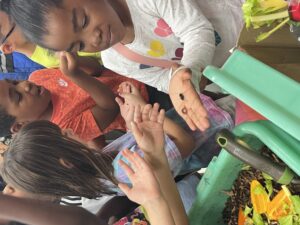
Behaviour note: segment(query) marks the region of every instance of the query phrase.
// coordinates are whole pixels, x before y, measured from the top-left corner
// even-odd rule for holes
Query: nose
[[[24,91],[26,92],[30,92],[31,88],[32,88],[32,84],[28,81],[22,81],[24,82],[20,82],[19,84]]]

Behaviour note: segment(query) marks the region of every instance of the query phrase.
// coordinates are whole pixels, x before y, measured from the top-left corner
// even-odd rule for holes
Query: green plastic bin
[[[235,51],[221,69],[209,66],[204,71],[204,75],[220,86],[226,91],[237,97],[270,120],[268,121],[259,121],[244,123],[234,128],[233,133],[237,136],[243,139],[254,149],[258,150],[265,144],[296,173],[300,176],[300,88],[300,84],[250,56],[240,51]],[[223,149],[219,156],[213,159],[206,171],[197,188],[197,198],[189,213],[190,225],[224,225],[222,214],[227,198],[226,191],[230,190],[243,164],[242,162],[232,156]]]

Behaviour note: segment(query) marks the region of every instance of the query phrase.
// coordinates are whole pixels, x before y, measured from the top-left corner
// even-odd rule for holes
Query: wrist
[[[142,205],[148,213],[149,210],[153,210],[153,208],[157,208],[157,206],[162,207],[160,206],[164,205],[168,206],[167,205],[165,198],[162,195],[161,192],[159,196],[149,198],[149,199],[142,204]]]
[[[169,167],[167,166],[169,166],[167,158],[164,152],[163,152],[160,154],[155,153],[155,155],[151,154],[153,153],[148,153],[144,151],[144,158],[150,165],[153,171],[159,171]]]

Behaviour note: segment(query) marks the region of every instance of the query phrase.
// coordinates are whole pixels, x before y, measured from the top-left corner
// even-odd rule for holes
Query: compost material
[[[238,225],[238,215],[240,206],[244,211],[246,205],[252,209],[252,205],[250,197],[250,185],[252,180],[258,180],[261,184],[265,186],[265,180],[261,172],[253,168],[245,166],[245,168],[240,172],[238,177],[234,184],[232,190],[223,192],[229,196],[225,206],[223,213],[223,218],[225,223],[229,225]],[[275,154],[265,147],[262,151],[261,154],[270,158],[275,162],[277,162],[282,165],[285,165]],[[273,198],[281,189],[281,185],[273,181],[272,180],[273,190],[273,194],[269,197]],[[299,195],[300,193],[298,187],[298,191],[293,185],[287,185],[288,189],[290,190],[292,194]],[[267,224],[272,225],[279,225],[278,221],[272,221]]]

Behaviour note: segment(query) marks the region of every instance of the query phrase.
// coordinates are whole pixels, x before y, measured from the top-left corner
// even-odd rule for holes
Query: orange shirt
[[[70,81],[68,77],[62,74],[60,70],[56,69],[44,69],[33,72],[28,79],[38,85],[42,86],[50,91],[53,108],[52,116],[50,121],[58,125],[62,129],[70,128],[82,139],[86,141],[92,140],[103,134],[115,129],[126,131],[126,126],[124,121],[120,114],[116,118],[105,130],[100,130],[92,114],[91,109],[96,106],[96,104],[89,94]],[[100,77],[96,78],[97,79],[112,89],[115,94],[117,94],[118,85],[125,81],[131,81],[141,92],[143,97],[147,100],[148,96],[145,85],[137,81],[119,75],[109,70],[105,70]]]

